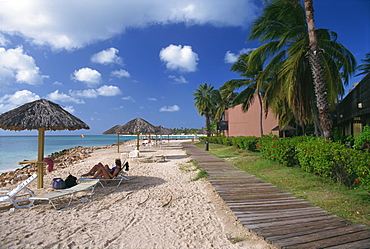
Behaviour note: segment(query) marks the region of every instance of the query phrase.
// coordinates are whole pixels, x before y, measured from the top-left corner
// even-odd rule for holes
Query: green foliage
[[[259,140],[259,138],[251,136],[245,137],[240,136],[236,137],[233,137],[232,139],[232,143],[236,148],[249,150],[250,151],[257,151],[257,147],[256,147]]]
[[[296,146],[300,143],[307,140],[312,139],[309,137],[302,137],[284,138],[280,138],[276,136],[272,135],[273,136],[264,136],[257,145],[258,149],[260,150],[261,154],[264,158],[276,161],[284,166],[292,167],[298,165],[297,153]]]
[[[318,138],[298,144],[297,149],[298,152],[297,157],[300,165],[305,171],[317,174],[323,177],[330,178],[349,187],[356,187],[361,185],[370,190],[370,158],[368,153],[346,148],[344,145],[319,138]]]
[[[369,126],[365,126],[362,132],[356,135],[355,134],[354,141],[354,146],[353,146],[355,149],[362,150],[369,152],[370,152],[370,128]]]
[[[370,192],[370,156],[369,152],[365,151],[350,149],[346,145],[328,140],[324,140],[320,138],[304,136],[289,138],[281,138],[273,135],[260,137],[233,137],[229,138],[222,136],[209,137],[205,139],[211,143],[217,143],[230,146],[231,144],[236,148],[251,151],[259,151],[262,157],[270,160],[275,161],[281,165],[289,167],[296,166],[301,167],[304,171],[318,175],[322,177],[331,179],[344,185],[351,188],[356,188],[362,186]],[[369,130],[364,128],[366,135]]]
[[[333,141],[346,145],[346,147],[351,148],[354,142],[354,137],[351,135],[343,135],[340,129],[338,128],[334,128],[333,131]]]

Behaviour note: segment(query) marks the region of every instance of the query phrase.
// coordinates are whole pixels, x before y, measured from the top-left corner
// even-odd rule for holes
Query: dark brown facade
[[[343,135],[355,135],[361,132],[364,126],[370,125],[370,74],[367,74],[347,96],[338,104],[337,111],[337,125],[342,131]]]

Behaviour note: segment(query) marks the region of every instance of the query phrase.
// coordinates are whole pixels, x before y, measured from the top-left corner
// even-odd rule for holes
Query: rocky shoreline
[[[90,147],[86,147],[78,146],[73,148],[67,149],[57,152],[52,153],[45,158],[51,158],[54,162],[54,170],[62,169],[79,162],[91,156],[94,151],[100,149],[105,149],[111,147],[115,145],[105,145],[107,146]],[[17,184],[17,183],[26,179],[33,174],[37,172],[37,166],[28,164],[22,167],[18,168],[13,171],[4,172],[0,176],[0,187],[5,187],[9,185]],[[129,142],[130,141],[126,141],[121,144]],[[46,166],[44,170],[46,173]]]

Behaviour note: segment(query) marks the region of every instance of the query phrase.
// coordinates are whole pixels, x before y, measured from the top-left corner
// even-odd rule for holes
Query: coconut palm
[[[219,89],[215,89],[213,92],[214,99],[216,102],[216,109],[214,113],[212,118],[213,122],[217,122],[223,120],[224,116],[225,110],[232,106],[232,103],[236,96],[236,93],[231,90]]]
[[[206,124],[207,136],[210,136],[211,132],[210,125],[211,119],[212,119],[216,109],[217,103],[217,97],[215,97],[216,93],[215,92],[214,86],[210,85],[211,84],[204,83],[203,85],[199,85],[199,86],[196,90],[195,88],[195,93],[193,94],[195,103],[194,106],[198,109],[198,113],[202,116],[205,116],[206,120]]]
[[[257,95],[259,101],[260,109],[260,129],[261,137],[263,134],[263,123],[262,119],[263,115],[263,90],[258,88],[258,82],[260,73],[262,70],[262,65],[260,65],[251,71],[248,65],[248,54],[243,54],[238,57],[238,59],[232,66],[230,70],[234,72],[238,72],[243,79],[234,79],[226,82],[220,89],[224,92],[232,92],[238,89],[242,89],[242,91],[235,96],[232,102],[233,107],[234,106],[242,103],[242,109],[245,113],[255,100],[255,96]],[[253,62],[256,63],[256,61]]]
[[[267,64],[264,71],[260,74],[261,79],[259,84],[265,80],[269,79],[269,83],[265,90],[265,101],[275,110],[279,108],[281,104],[287,104],[296,119],[301,124],[314,123],[320,123],[324,137],[330,136],[330,120],[326,115],[329,110],[324,102],[328,99],[330,108],[334,109],[338,96],[344,93],[343,83],[348,84],[349,76],[353,74],[356,64],[354,56],[342,45],[336,41],[337,34],[326,29],[316,29],[315,33],[320,44],[320,52],[311,52],[309,32],[312,32],[312,27],[308,30],[305,18],[305,9],[296,1],[276,0],[267,5],[262,16],[255,21],[248,40],[258,40],[264,44],[249,54],[248,64],[252,71],[259,66],[261,61]],[[311,53],[320,53],[320,62],[323,66],[322,72],[324,81],[319,84],[314,83],[317,79],[311,75],[315,70],[312,65]],[[316,85],[320,85],[320,89],[315,91]],[[323,88],[325,96],[321,96]]]
[[[357,74],[356,76],[357,76],[370,73],[370,53],[367,53],[366,55],[366,59],[364,59],[360,60],[364,62],[364,63],[358,66],[357,69],[362,71],[362,72]]]

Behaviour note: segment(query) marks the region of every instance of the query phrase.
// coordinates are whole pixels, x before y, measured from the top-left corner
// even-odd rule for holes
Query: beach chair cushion
[[[94,191],[96,184],[100,181],[93,179],[88,180],[90,181],[85,181],[70,188],[51,192],[36,196],[32,197],[29,198],[32,200],[44,200],[49,201],[50,204],[56,209],[60,209],[69,206],[75,196],[75,194],[79,192],[91,190],[90,197],[91,198],[94,192]],[[69,196],[69,200],[68,200],[66,205],[61,205],[57,206],[56,201],[57,200],[61,201],[61,197]]]
[[[0,201],[1,203],[5,202],[9,202],[13,204],[15,208],[22,208],[29,207],[33,204],[33,200],[30,199],[31,196],[34,196],[34,192],[27,188],[28,184],[29,185],[37,178],[37,174],[34,174],[31,176],[11,191],[7,190],[0,191]],[[26,202],[26,204],[23,203]]]

